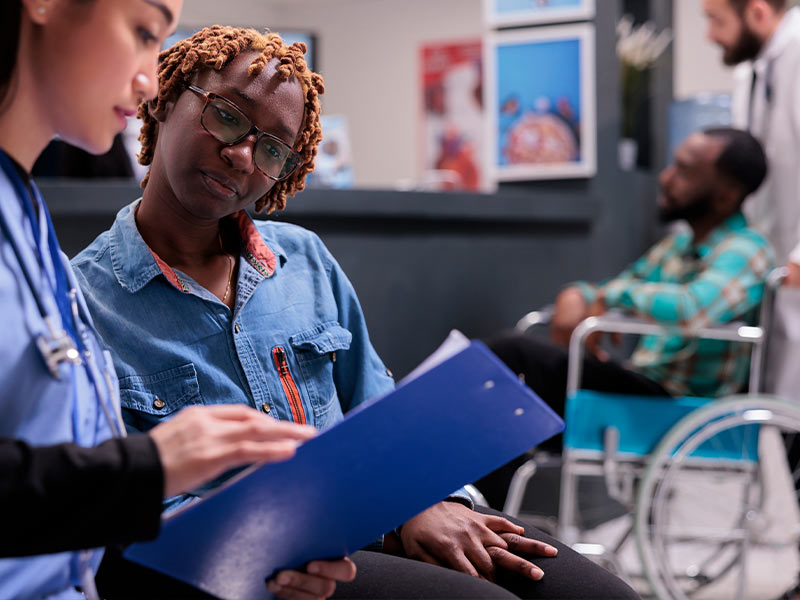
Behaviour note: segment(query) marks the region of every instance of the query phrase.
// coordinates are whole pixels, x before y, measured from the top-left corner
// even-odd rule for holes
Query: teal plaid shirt
[[[773,264],[772,252],[765,238],[748,227],[742,213],[737,212],[715,229],[699,244],[694,244],[691,230],[677,232],[665,238],[618,276],[599,285],[580,282],[575,283],[590,304],[601,292],[606,306],[664,325],[677,327],[674,335],[642,337],[631,359],[633,369],[659,383],[672,394],[714,397],[739,392],[747,381],[750,349],[746,344],[682,337],[680,333],[739,320],[754,325],[767,276]]]

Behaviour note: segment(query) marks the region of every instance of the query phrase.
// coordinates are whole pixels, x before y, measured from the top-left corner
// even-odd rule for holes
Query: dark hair
[[[728,0],[731,7],[739,14],[743,14],[746,7],[750,0]],[[783,12],[787,7],[787,0],[764,0],[777,12]]]
[[[1,107],[8,92],[12,76],[17,60],[20,32],[21,0],[3,0],[0,4],[0,105]]]
[[[728,127],[717,127],[704,130],[702,134],[722,140],[724,144],[723,148],[715,163],[717,171],[739,186],[742,191],[741,200],[758,189],[766,177],[768,170],[767,160],[761,143],[749,132]]]

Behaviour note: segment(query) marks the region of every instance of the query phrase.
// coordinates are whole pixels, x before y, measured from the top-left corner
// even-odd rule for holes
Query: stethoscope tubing
[[[95,394],[114,437],[125,437],[125,431],[120,410],[115,404],[113,418],[107,402],[93,373],[90,362],[89,333],[91,320],[84,314],[77,297],[77,291],[72,285],[69,294],[73,323],[81,340],[77,342],[87,376],[95,390]],[[22,254],[8,224],[4,211],[0,207],[0,228],[11,246],[21,270],[43,320],[48,321],[50,317],[39,294],[38,288],[34,283],[33,277],[27,267]],[[19,197],[28,196],[28,191],[4,153],[0,149],[0,165]],[[104,362],[103,375],[109,396],[113,395],[113,386],[106,357],[102,357]],[[100,343],[99,334],[92,327],[91,332]],[[47,235],[56,235],[51,227]],[[54,256],[52,260],[61,260],[61,256]],[[42,197],[38,196],[38,201],[43,202]]]

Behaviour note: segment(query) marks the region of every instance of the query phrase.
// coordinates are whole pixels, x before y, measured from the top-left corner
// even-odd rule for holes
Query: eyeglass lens
[[[231,104],[220,98],[210,98],[202,116],[203,124],[210,133],[223,143],[235,143],[249,132],[252,127],[251,121]],[[291,174],[300,163],[299,156],[287,145],[281,141],[268,135],[261,135],[254,151],[254,161],[256,166],[267,175],[276,179],[281,179]]]

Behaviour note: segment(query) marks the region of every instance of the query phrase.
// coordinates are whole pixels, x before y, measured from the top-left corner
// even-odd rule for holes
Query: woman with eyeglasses
[[[104,153],[141,102],[157,93],[156,65],[160,46],[175,26],[183,0],[4,0],[0,5],[0,315],[0,486],[0,598],[70,599],[95,596],[93,579],[102,551],[84,549],[153,538],[158,532],[163,498],[193,488],[233,467],[252,462],[288,459],[298,443],[315,434],[313,428],[278,422],[244,406],[215,406],[186,411],[144,434],[127,436],[119,412],[118,386],[112,363],[93,327],[73,273],[59,246],[44,202],[29,175],[36,158],[55,135],[92,153]]]
[[[323,428],[339,420],[345,411],[393,389],[392,378],[372,347],[355,291],[335,259],[314,233],[288,223],[251,220],[245,209],[282,210],[288,196],[302,190],[321,139],[319,95],[323,92],[323,78],[307,69],[304,44],[285,45],[277,34],[214,25],[177,44],[160,55],[158,99],[142,107],[141,162],[150,166],[142,197],[119,212],[113,225],[72,261],[98,329],[111,346],[120,381],[124,420],[130,431],[145,431],[189,406],[222,402],[251,406],[277,418]],[[516,598],[635,598],[635,594],[620,581],[562,545],[499,514],[475,510],[463,496],[455,495],[421,513],[384,538],[383,552],[356,552],[351,560],[313,561],[305,570],[280,572],[267,586],[279,598]],[[142,597],[148,589],[164,590],[169,583],[154,573],[109,555],[98,576],[101,591],[109,599]],[[186,495],[168,501],[170,508],[192,498]]]

